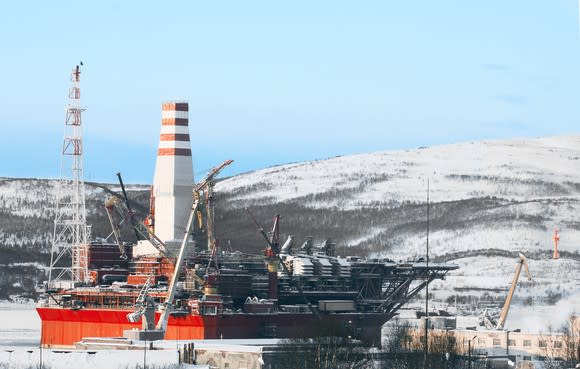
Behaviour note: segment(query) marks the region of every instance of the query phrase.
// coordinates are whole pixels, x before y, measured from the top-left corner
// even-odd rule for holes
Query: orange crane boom
[[[527,260],[524,255],[520,253],[520,259],[516,265],[516,271],[507,297],[502,310],[497,324],[496,329],[500,330],[504,327],[507,316],[508,315],[511,303],[519,277],[521,273],[522,266],[524,265],[528,280],[531,280],[531,274],[530,276]]]

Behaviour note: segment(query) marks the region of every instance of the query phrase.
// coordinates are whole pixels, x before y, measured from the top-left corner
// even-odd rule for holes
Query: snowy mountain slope
[[[287,201],[318,194],[335,192],[346,196],[322,201],[306,202],[309,207],[336,207],[343,208],[380,203],[424,202],[426,189],[426,178],[430,179],[432,201],[453,201],[476,197],[494,196],[518,200],[569,195],[578,196],[580,189],[580,137],[557,137],[553,138],[500,141],[477,142],[440,146],[415,150],[371,153],[279,166],[249,173],[231,178],[219,183],[217,190],[230,193],[235,204]]]
[[[442,255],[476,247],[481,249],[498,248],[500,244],[526,250],[548,247],[552,227],[558,226],[563,232],[561,248],[575,252],[580,245],[580,220],[578,216],[580,207],[580,137],[556,137],[550,138],[465,143],[404,151],[370,153],[274,167],[233,177],[218,183],[215,191],[223,193],[228,207],[239,208],[285,203],[296,203],[305,209],[349,211],[364,209],[398,210],[404,215],[410,211],[415,218],[411,223],[415,225],[424,209],[415,209],[426,202],[427,177],[429,178],[432,213],[434,252]],[[395,224],[377,222],[351,238],[342,240],[350,246],[365,246],[370,242],[386,242],[395,244],[407,254],[419,254],[424,244],[424,230],[401,230],[407,223],[395,219]],[[381,236],[388,233],[389,241]]]
[[[434,289],[443,301],[451,296],[485,298],[482,291],[501,301],[512,280],[519,252],[528,255],[531,271],[539,279],[534,288],[516,295],[515,302],[553,303],[580,292],[580,278],[574,273],[580,263],[580,136],[474,142],[402,151],[370,153],[273,167],[226,179],[217,184],[216,191],[221,197],[223,221],[227,223],[232,216],[244,218],[242,208],[253,209],[265,223],[272,214],[279,212],[283,215],[282,232],[295,234],[300,243],[305,236],[312,236],[318,241],[331,236],[342,253],[366,254],[397,259],[416,259],[425,255],[427,177],[430,185],[430,254],[433,259],[455,262],[462,268]],[[553,245],[552,236],[554,227],[560,228],[562,260],[550,260]]]

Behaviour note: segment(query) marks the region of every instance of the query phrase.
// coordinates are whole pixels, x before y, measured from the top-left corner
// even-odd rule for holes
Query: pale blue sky
[[[88,108],[84,116],[86,180],[115,182],[115,173],[120,170],[128,182],[152,182],[160,120],[160,105],[164,100],[184,99],[190,102],[190,122],[196,177],[228,157],[237,160],[225,175],[277,164],[365,152],[400,149],[475,140],[574,134],[580,133],[580,48],[577,0],[506,0],[295,1],[194,1],[172,2],[114,1],[24,1],[4,3],[0,6],[0,120],[2,135],[0,176],[58,177],[69,70],[81,59],[85,64],[82,77],[83,104]]]

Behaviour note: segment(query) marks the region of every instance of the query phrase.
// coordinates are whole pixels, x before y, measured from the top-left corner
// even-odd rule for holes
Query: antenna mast
[[[428,308],[429,294],[429,256],[429,252],[430,210],[430,200],[429,196],[430,192],[429,185],[429,178],[427,178],[427,198],[426,205],[427,217],[426,240],[426,267],[425,304],[425,334],[424,357],[424,368],[429,368],[429,356],[428,358],[429,346],[428,334],[429,328],[429,312]]]
[[[60,287],[63,283],[88,282],[89,278],[87,260],[87,252],[89,232],[86,222],[86,215],[83,170],[82,112],[86,110],[80,105],[80,66],[78,65],[71,71],[71,86],[69,90],[64,129],[64,136],[61,157],[60,178],[58,184],[57,200],[55,214],[49,277],[49,288]]]

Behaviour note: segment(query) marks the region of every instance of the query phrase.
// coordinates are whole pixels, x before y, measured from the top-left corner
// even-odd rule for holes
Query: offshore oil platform
[[[372,259],[335,256],[335,246],[329,239],[316,246],[311,238],[297,246],[291,236],[282,243],[279,230],[280,217],[276,215],[268,233],[255,221],[264,239],[263,255],[219,251],[214,234],[213,188],[218,174],[233,161],[227,160],[211,170],[203,180],[194,184],[189,128],[189,105],[185,102],[163,103],[160,138],[148,217],[142,221],[136,217],[119,174],[122,193],[106,200],[106,208],[112,228],[113,242],[90,242],[86,223],[82,171],[82,149],[80,87],[80,69],[78,65],[73,71],[65,129],[70,130],[65,136],[63,158],[71,159],[72,178],[63,181],[55,225],[51,270],[45,297],[36,308],[42,321],[41,346],[46,347],[70,347],[87,337],[127,337],[141,340],[172,339],[265,338],[304,338],[322,336],[342,336],[360,340],[368,345],[380,346],[382,325],[395,316],[400,308],[433,280],[442,278],[458,266],[451,264],[436,264],[423,260],[415,262],[395,262],[389,259]],[[201,227],[207,232],[208,246],[201,251],[196,250],[190,234]],[[133,245],[121,240],[120,229],[124,223],[141,239]]]

